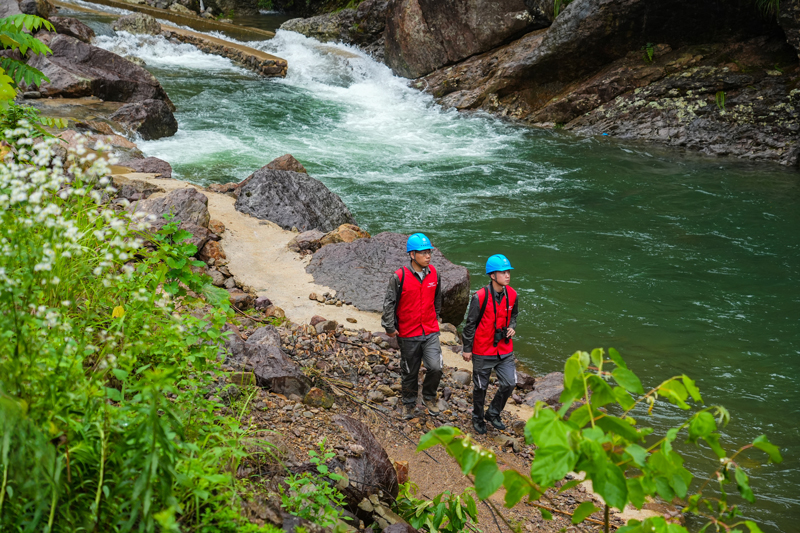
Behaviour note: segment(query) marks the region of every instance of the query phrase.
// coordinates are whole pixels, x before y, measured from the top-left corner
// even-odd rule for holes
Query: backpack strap
[[[484,294],[484,298],[481,304],[477,324],[479,325],[482,320],[488,302],[489,296],[489,291],[488,286],[483,287]],[[480,301],[480,296],[479,299]]]
[[[395,316],[397,319],[397,312],[399,308],[400,299],[402,294],[406,270],[405,266],[400,269],[402,272],[399,276],[399,284],[396,292],[395,309]],[[397,320],[396,321],[396,325],[398,325]]]

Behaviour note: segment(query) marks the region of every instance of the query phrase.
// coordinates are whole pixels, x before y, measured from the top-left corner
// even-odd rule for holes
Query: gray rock
[[[136,13],[122,16],[114,22],[113,27],[114,31],[124,31],[133,34],[139,34],[160,35],[162,31],[160,23],[152,16],[142,13]]]
[[[455,372],[450,376],[455,382],[463,386],[469,386],[472,381],[472,373],[469,371],[460,370]]]
[[[517,379],[516,386],[517,389],[526,390],[533,390],[535,383],[535,379],[531,376],[523,371],[517,370],[516,375]]]
[[[287,246],[290,250],[297,252],[305,251],[316,252],[321,246],[320,240],[326,235],[324,232],[315,229],[300,233],[289,242]]]
[[[154,230],[161,227],[168,222],[163,217],[169,214],[173,215],[173,220],[177,220],[183,223],[190,223],[206,228],[211,217],[208,208],[208,200],[206,196],[192,187],[171,190],[165,197],[143,200],[132,204],[130,210],[134,212],[142,212],[150,214],[147,218]]]
[[[374,403],[381,403],[384,401],[385,397],[383,393],[379,391],[373,390],[374,391],[370,391],[367,395],[367,400]]]
[[[76,18],[68,17],[64,17],[52,16],[49,20],[56,29],[56,33],[71,36],[85,43],[91,43],[96,33],[88,26]]]
[[[55,10],[54,6],[46,0],[19,0],[19,8],[21,12],[30,15],[35,15],[47,19]]]
[[[449,405],[448,402],[443,399],[439,399],[436,405],[437,409],[441,412],[443,412],[449,409]]]
[[[318,229],[325,232],[331,231],[342,224],[355,224],[354,218],[339,196],[332,192],[322,183],[304,173],[268,169],[264,167],[243,181],[237,189],[239,194],[235,206],[237,210],[255,217],[272,221],[287,230],[296,227],[303,231]]]
[[[397,0],[390,5],[387,16],[386,39],[386,63],[396,74],[410,78],[416,78],[427,74],[441,67],[489,50],[530,30],[550,25],[549,19],[535,20],[528,10],[524,0],[410,0]]]
[[[240,368],[254,373],[258,385],[274,392],[287,396],[296,395],[297,401],[302,401],[302,397],[310,390],[310,383],[298,365],[291,360],[281,349],[280,335],[274,326],[269,325],[258,329],[244,342],[236,332],[225,339],[225,348],[229,355],[226,362]]]
[[[317,333],[320,334],[327,332],[335,331],[338,325],[335,320],[326,320],[326,321],[318,323],[315,326]]]
[[[178,124],[169,106],[162,100],[149,99],[124,105],[108,118],[126,126],[134,132],[138,133],[144,140],[153,140],[174,135],[178,129]]]
[[[408,264],[408,256],[405,252],[407,236],[394,233],[382,233],[369,238],[358,239],[350,243],[338,243],[325,246],[315,253],[306,270],[312,274],[316,283],[336,289],[338,299],[350,301],[361,310],[381,312],[387,285],[391,276],[396,269]],[[444,257],[440,251],[436,250],[432,262],[439,272],[442,282],[443,303],[440,317],[444,323],[458,324],[463,321],[469,299],[469,273],[465,267],[453,264]],[[353,276],[353,272],[358,272],[359,276]]]
[[[153,157],[149,157],[142,159],[133,159],[120,162],[119,165],[127,167],[135,172],[156,174],[156,177],[166,179],[172,177],[172,169],[170,164],[163,160]]]
[[[35,36],[52,49],[52,54],[31,56],[27,61],[28,65],[38,69],[49,78],[49,82],[43,82],[38,88],[44,97],[78,98],[92,96],[111,102],[136,102],[150,99],[163,100],[172,110],[174,107],[160,83],[151,73],[116,54],[83,42],[71,36],[40,31]],[[22,90],[29,90],[28,86],[23,83]]]
[[[225,278],[217,269],[211,268],[208,273],[212,280],[212,284],[217,287],[223,287],[225,282]]]
[[[386,372],[386,366],[381,364],[377,364],[372,367],[372,370],[374,374],[381,374],[385,372]]]
[[[265,296],[259,296],[256,300],[254,305],[255,309],[263,310],[269,308],[272,304],[271,300]]]
[[[227,289],[235,289],[236,287],[235,279],[233,277],[229,277],[224,281],[223,286]]]
[[[266,165],[267,168],[273,170],[282,170],[308,174],[307,171],[301,163],[290,154],[286,154],[275,159]]]
[[[15,0],[0,0],[0,17],[4,18],[9,16],[21,14],[19,3]]]
[[[563,386],[564,374],[560,372],[553,372],[535,380],[535,390],[525,396],[524,402],[531,407],[535,406],[537,401],[542,401],[549,405],[554,406],[559,405],[559,398],[563,390]]]

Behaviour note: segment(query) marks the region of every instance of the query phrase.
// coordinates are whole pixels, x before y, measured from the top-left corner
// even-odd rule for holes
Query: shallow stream
[[[239,181],[276,157],[290,152],[347,203],[360,225],[369,231],[425,232],[450,260],[469,267],[475,290],[487,281],[481,268],[489,254],[505,253],[515,266],[511,282],[521,292],[518,355],[528,368],[538,373],[561,370],[566,357],[576,350],[615,346],[648,388],[677,373],[696,378],[707,403],[727,406],[733,421],[724,431],[727,449],[738,448],[764,432],[783,450],[783,464],[760,466],[746,459],[758,504],[744,504],[745,514],[761,523],[765,532],[798,532],[800,502],[794,482],[800,474],[800,173],[771,165],[702,157],[697,154],[517,127],[486,116],[468,116],[440,109],[428,96],[411,89],[384,66],[347,47],[321,44],[296,34],[280,32],[274,40],[249,44],[289,60],[287,79],[262,79],[222,58],[153,37],[113,36],[104,17],[75,13],[101,33],[99,46],[143,58],[177,105],[178,134],[168,139],[138,143],[146,154],[170,161],[177,177],[200,183]],[[713,473],[716,461],[708,449],[685,445],[690,467],[697,475]],[[662,429],[680,420],[682,411],[667,405],[657,407],[653,423]],[[271,27],[266,17],[258,26]],[[763,460],[759,452],[747,456]]]

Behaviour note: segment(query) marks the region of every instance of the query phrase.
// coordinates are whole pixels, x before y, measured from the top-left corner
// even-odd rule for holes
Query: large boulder
[[[35,15],[47,19],[55,10],[54,6],[46,0],[19,0],[19,8],[22,13],[30,15]]]
[[[315,253],[306,270],[313,276],[316,283],[335,289],[339,299],[350,301],[361,310],[377,312],[382,312],[384,298],[389,280],[394,271],[410,262],[405,249],[408,236],[395,233],[381,233],[370,238],[358,239],[350,243],[338,243],[325,246]],[[441,315],[441,321],[457,325],[462,322],[468,305],[470,282],[469,273],[465,267],[450,263],[437,248],[431,261],[441,275],[443,301]]]
[[[173,215],[173,220],[180,221],[180,228],[192,234],[192,238],[188,241],[196,246],[198,250],[203,250],[209,240],[218,240],[219,236],[207,229],[210,218],[207,197],[195,189],[191,187],[173,190],[163,197],[146,199],[131,204],[129,210],[134,213],[147,213],[146,219],[150,225],[149,231],[153,233],[158,231],[169,222],[164,216]]]
[[[398,494],[399,489],[396,471],[393,464],[385,450],[375,437],[367,425],[360,421],[345,415],[335,415],[332,420],[343,429],[352,437],[353,441],[364,449],[359,454],[349,454],[342,465],[334,463],[330,465],[341,468],[347,476],[349,482],[347,487],[341,490],[351,510],[358,512],[358,506],[365,499],[369,500],[374,495],[394,501]]]
[[[56,31],[56,33],[73,37],[85,43],[91,43],[91,42],[95,36],[94,30],[87,25],[77,19],[70,17],[64,17],[52,16],[49,20],[53,25]]]
[[[244,180],[238,187],[238,197],[235,204],[237,210],[260,219],[270,220],[285,229],[297,228],[302,231],[317,229],[326,232],[332,231],[342,224],[355,224],[354,218],[339,196],[332,192],[322,183],[304,173],[269,169],[265,166]]]
[[[564,374],[560,372],[554,372],[535,379],[534,390],[526,395],[524,401],[527,405],[534,407],[537,401],[541,401],[551,406],[555,406],[559,405],[559,399],[564,387]]]
[[[787,41],[792,45],[797,52],[800,59],[800,0],[781,0],[779,6],[778,21],[785,33]]]
[[[118,165],[126,167],[137,173],[147,173],[156,174],[156,178],[172,178],[172,170],[171,165],[167,162],[158,158],[152,157],[148,157],[143,159],[133,159],[122,161]]]
[[[305,396],[311,387],[310,381],[303,373],[300,367],[289,358],[281,349],[281,341],[279,332],[273,326],[269,325],[258,329],[244,341],[234,332],[225,339],[225,348],[228,354],[226,362],[242,371],[252,371],[256,378],[256,384],[279,394]]]
[[[441,67],[491,49],[528,31],[547,26],[550,21],[546,19],[537,20],[529,13],[525,0],[392,0],[388,10],[386,31],[385,58],[387,64],[395,73],[405,77],[414,78],[427,74]]]
[[[115,102],[136,102],[151,99],[163,100],[171,109],[175,109],[165,91],[156,78],[145,69],[113,53],[83,42],[73,37],[40,31],[35,35],[52,50],[53,54],[29,56],[27,64],[38,69],[49,78],[50,82],[43,82],[38,89],[44,97],[77,98],[91,96],[97,96],[103,100]]]
[[[0,18],[4,18],[9,16],[21,14],[19,3],[15,0],[0,0]]]
[[[152,140],[174,135],[178,129],[178,123],[170,108],[163,100],[148,99],[143,101],[129,103],[123,106],[108,118],[126,126],[134,132],[138,133],[144,140]]]
[[[122,16],[114,22],[113,27],[114,31],[124,31],[133,34],[139,34],[160,35],[162,30],[160,23],[152,16],[142,13],[137,12]]]
[[[290,154],[286,154],[273,160],[273,161],[266,165],[266,168],[273,170],[282,170],[303,173],[307,173],[307,171],[301,163]]]

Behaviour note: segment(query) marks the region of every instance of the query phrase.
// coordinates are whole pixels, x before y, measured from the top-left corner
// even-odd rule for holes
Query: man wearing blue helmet
[[[467,319],[463,332],[463,360],[473,362],[473,427],[478,434],[484,434],[488,431],[485,421],[489,421],[495,428],[502,430],[507,429],[500,416],[516,385],[516,372],[513,346],[518,310],[517,292],[509,286],[511,263],[504,255],[496,254],[487,259],[486,274],[490,276],[492,282],[477,291],[471,300]],[[484,417],[484,406],[490,375],[493,369],[496,373],[500,386]]]
[[[397,336],[401,350],[401,392],[405,419],[417,417],[418,376],[421,363],[427,368],[422,388],[423,402],[429,414],[435,417],[440,413],[436,405],[438,387],[442,373],[443,360],[439,338],[439,327],[438,320],[442,303],[441,285],[437,269],[430,264],[433,248],[429,239],[422,232],[410,236],[407,242],[407,251],[411,264],[398,269],[390,279],[384,303],[382,325],[389,336]]]

